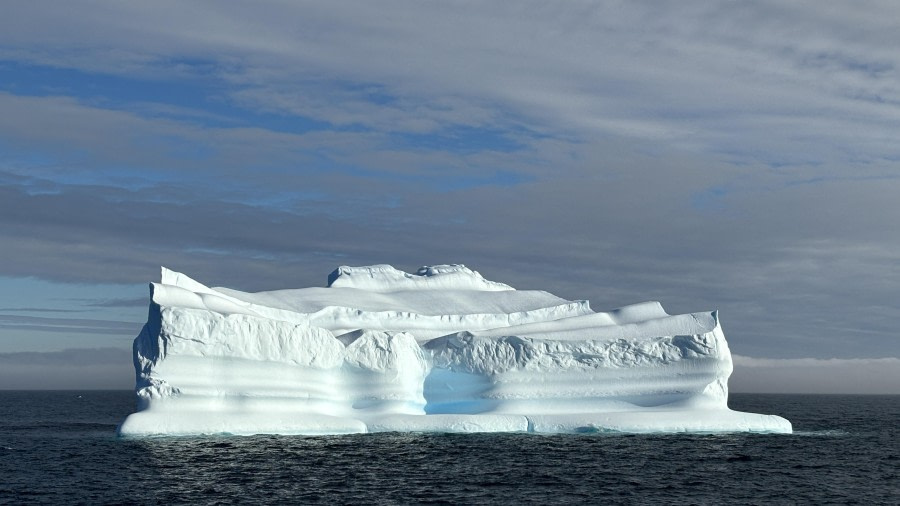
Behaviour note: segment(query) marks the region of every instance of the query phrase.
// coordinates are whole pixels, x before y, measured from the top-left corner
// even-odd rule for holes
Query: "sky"
[[[596,311],[657,299],[673,314],[718,309],[735,361],[733,391],[900,394],[900,4],[894,1],[572,2],[29,1],[7,0],[0,9],[0,388],[133,388],[130,345],[147,317],[148,282],[158,280],[160,265],[183,272],[205,284],[249,291],[325,285],[328,274],[340,265],[390,264],[409,272],[429,264],[461,263],[520,289],[542,289],[569,299],[588,299]]]

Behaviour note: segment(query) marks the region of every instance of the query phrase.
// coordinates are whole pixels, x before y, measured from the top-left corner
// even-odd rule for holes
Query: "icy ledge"
[[[731,356],[716,312],[669,316],[658,302],[641,303],[606,312],[593,312],[586,301],[567,301],[542,291],[520,290],[492,281],[461,265],[429,266],[412,275],[385,265],[365,267],[340,267],[328,277],[328,287],[253,293],[206,286],[184,275],[162,268],[161,283],[152,283],[149,320],[134,342],[138,411],[125,419],[118,432],[126,436],[217,434],[330,434],[393,431],[484,432],[791,432],[791,424],[781,417],[738,412],[727,409],[727,381],[732,371]]]

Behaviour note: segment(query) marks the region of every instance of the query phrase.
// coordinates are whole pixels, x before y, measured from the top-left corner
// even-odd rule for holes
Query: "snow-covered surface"
[[[791,424],[781,417],[729,411],[727,381],[732,371],[731,357],[716,312],[669,316],[658,302],[641,303],[606,312],[593,312],[586,301],[567,301],[543,291],[519,290],[487,279],[462,265],[429,266],[412,275],[385,265],[339,268],[328,277],[328,287],[249,293],[223,288],[210,288],[185,275],[163,268],[160,283],[152,283],[149,320],[133,344],[138,408],[118,428],[121,435],[256,434],[330,434],[385,431],[520,432],[791,432]]]

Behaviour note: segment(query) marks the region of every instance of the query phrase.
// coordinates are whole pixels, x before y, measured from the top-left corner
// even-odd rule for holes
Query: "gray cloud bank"
[[[0,389],[15,390],[122,389],[134,389],[135,374],[131,358],[131,350],[116,348],[98,348],[96,349],[69,349],[57,352],[34,352],[0,353]]]
[[[30,330],[48,332],[101,334],[118,335],[133,333],[136,327],[135,323],[94,319],[55,318],[0,314],[0,329],[19,330]]]
[[[761,359],[734,355],[735,368],[729,383],[732,392],[772,393],[859,394],[900,394],[900,358],[856,359]]]
[[[424,195],[410,188],[395,208],[368,207],[366,213],[333,216],[310,209],[275,209],[191,196],[176,204],[154,201],[169,191],[164,185],[129,191],[105,186],[58,185],[54,193],[31,195],[22,186],[0,186],[0,238],[5,246],[4,275],[37,276],[68,282],[145,282],[158,279],[159,264],[182,271],[207,284],[255,290],[324,285],[327,274],[338,265],[389,263],[410,271],[425,263],[463,262],[481,271],[485,276],[523,288],[544,289],[570,299],[589,299],[597,311],[643,300],[660,300],[673,313],[719,308],[733,350],[744,355],[778,357],[856,358],[900,355],[897,327],[900,310],[893,302],[900,282],[900,238],[886,233],[898,218],[895,196],[900,188],[893,180],[780,188],[727,197],[729,210],[710,213],[690,206],[695,185],[717,169],[681,169],[673,179],[635,170],[615,180],[589,178],[525,184],[512,188],[482,188]],[[365,181],[345,185],[348,195],[367,192]]]
[[[900,194],[898,4],[880,1],[857,5],[814,2],[677,2],[483,4],[479,9],[416,3],[307,4],[271,3],[217,10],[216,3],[105,3],[90,16],[72,12],[72,3],[7,2],[0,20],[0,57],[8,61],[144,82],[210,86],[202,104],[171,104],[82,96],[60,85],[0,91],[0,140],[10,153],[0,164],[0,275],[80,283],[142,283],[156,279],[161,263],[210,284],[253,290],[323,285],[328,272],[340,264],[390,263],[408,271],[426,263],[462,262],[515,287],[544,289],[571,299],[588,298],[598,310],[644,300],[660,300],[673,313],[719,308],[731,348],[740,355],[785,358],[899,357],[900,236],[892,232],[900,220]],[[216,104],[325,126],[278,128],[237,114],[222,118]]]

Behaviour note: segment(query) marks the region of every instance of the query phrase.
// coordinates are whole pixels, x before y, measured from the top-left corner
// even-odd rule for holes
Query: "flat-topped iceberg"
[[[736,412],[727,408],[727,381],[732,371],[731,356],[715,311],[669,316],[658,302],[636,304],[606,312],[593,312],[586,301],[568,301],[543,291],[519,290],[487,279],[462,265],[429,266],[412,275],[385,265],[337,268],[328,278],[328,286],[254,293],[205,286],[185,275],[163,268],[160,283],[151,283],[149,320],[133,343],[138,409],[119,426],[120,435],[259,434],[329,434],[393,431],[493,432],[791,432],[790,422],[777,416]]]

